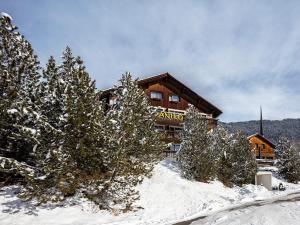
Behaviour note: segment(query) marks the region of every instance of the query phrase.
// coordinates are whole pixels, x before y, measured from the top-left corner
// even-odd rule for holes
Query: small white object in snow
[[[6,17],[10,19],[11,21],[12,19],[12,18],[8,13],[2,12],[0,13],[1,17]]]
[[[25,127],[23,126],[22,128],[23,130],[31,133],[32,135],[36,135],[37,131],[36,129],[28,128],[30,127]]]
[[[17,109],[10,109],[6,111],[9,113],[12,114],[19,112],[18,111]]]

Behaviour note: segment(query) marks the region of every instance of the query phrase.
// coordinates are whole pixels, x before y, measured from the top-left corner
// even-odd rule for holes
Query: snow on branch
[[[0,18],[4,17],[10,19],[8,20],[12,21],[12,17],[7,13],[3,12],[0,13]]]

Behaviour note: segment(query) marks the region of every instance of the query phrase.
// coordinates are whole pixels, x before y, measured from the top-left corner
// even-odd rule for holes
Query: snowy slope
[[[9,187],[0,192],[0,225],[38,225],[43,224],[47,225],[59,224],[63,225],[72,224],[77,225],[122,224],[169,224],[186,219],[193,218],[205,213],[212,212],[227,207],[238,204],[285,194],[295,189],[300,189],[300,185],[289,185],[287,191],[283,192],[271,192],[262,187],[258,187],[253,185],[248,185],[242,188],[237,187],[233,188],[227,188],[217,181],[210,183],[203,183],[191,181],[181,178],[176,166],[169,161],[164,161],[155,167],[154,174],[150,179],[145,179],[143,183],[138,187],[141,196],[136,205],[144,208],[137,211],[119,215],[102,211],[98,211],[90,202],[74,199],[63,207],[54,207],[48,206],[34,207],[33,202],[29,203],[22,203],[13,193],[14,187]]]

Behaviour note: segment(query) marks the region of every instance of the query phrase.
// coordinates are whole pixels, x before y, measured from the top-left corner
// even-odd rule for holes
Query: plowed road
[[[300,225],[300,190],[299,192],[295,192],[283,197],[279,197],[266,200],[257,201],[236,206],[220,211],[206,215],[187,221],[180,222],[174,225],[239,225]]]

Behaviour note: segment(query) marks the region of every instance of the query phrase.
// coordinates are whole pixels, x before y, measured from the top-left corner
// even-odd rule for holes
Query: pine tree
[[[50,200],[58,201],[62,200],[66,197],[74,195],[77,191],[96,192],[95,188],[101,184],[105,170],[105,165],[103,161],[105,151],[103,142],[105,133],[104,126],[104,112],[95,85],[95,81],[91,80],[83,65],[82,61],[79,57],[75,59],[72,55],[70,48],[67,48],[64,53],[62,66],[57,67],[53,58],[50,58],[47,68],[44,72],[45,82],[43,86],[45,92],[43,104],[43,111],[49,117],[49,121],[55,129],[54,132],[48,132],[45,138],[49,144],[44,146],[47,148],[40,148],[39,155],[39,163],[40,169],[30,181],[26,191],[22,197],[37,197],[41,203]]]
[[[0,67],[0,110],[0,156],[6,158],[5,163],[9,157],[14,161],[28,163],[33,165],[33,158],[34,152],[39,144],[40,131],[44,125],[40,120],[40,103],[39,95],[40,87],[39,62],[31,47],[30,43],[18,32],[16,27],[11,23],[11,18],[4,13],[0,19],[0,58],[1,62]]]
[[[19,34],[11,23],[10,17],[3,15],[0,21],[0,48],[1,52],[0,101],[0,170],[1,176],[5,173],[19,174],[27,179],[21,197],[28,198],[36,198],[41,203],[51,200],[56,202],[78,193],[82,193],[100,206],[105,208],[110,207],[109,202],[113,200],[114,204],[123,203],[125,208],[129,209],[136,193],[133,187],[142,180],[142,176],[150,176],[154,165],[159,160],[164,147],[161,143],[159,134],[154,131],[155,111],[151,109],[148,101],[143,92],[138,86],[137,81],[132,79],[130,74],[125,74],[121,80],[121,86],[116,90],[117,104],[105,114],[103,105],[95,86],[95,82],[91,80],[79,57],[74,58],[69,47],[63,52],[63,65],[57,66],[53,57],[50,57],[46,68],[43,72],[43,81],[40,80],[40,70],[39,63],[29,43]]]
[[[122,203],[126,209],[129,209],[137,194],[133,188],[137,183],[141,182],[143,176],[150,176],[153,168],[160,158],[165,146],[161,143],[159,134],[154,129],[154,124],[156,113],[151,107],[145,93],[138,86],[137,80],[133,80],[129,72],[121,76],[120,85],[115,92],[116,102],[109,111],[107,115],[107,120],[111,122],[109,126],[113,128],[108,141],[108,152],[110,152],[108,177],[100,194],[109,200],[113,199],[115,203]],[[109,205],[104,205],[101,207],[109,207]]]
[[[232,141],[232,137],[224,128],[219,125],[218,127],[214,129],[212,136],[213,144],[212,142],[212,147],[218,159],[217,161],[216,172],[218,180],[219,180],[226,186],[227,186],[231,187],[232,185],[231,179],[232,179],[234,171],[233,172],[231,158]]]
[[[253,183],[257,170],[257,166],[255,157],[251,150],[251,148],[248,140],[245,136],[240,133],[238,133],[233,136],[233,139],[231,149],[230,161],[232,165],[232,171],[231,171],[233,175],[231,179],[232,183],[240,186],[244,184],[251,183]]]
[[[73,79],[70,86],[68,87],[67,98],[67,109],[66,111],[68,115],[65,133],[66,138],[65,143],[65,147],[75,161],[76,165],[79,169],[88,173],[93,173],[97,171],[101,172],[103,168],[102,157],[103,136],[102,127],[101,127],[104,114],[102,106],[96,91],[95,82],[91,80],[82,63],[81,59],[77,57],[76,62],[78,69],[73,75]]]
[[[61,116],[63,115],[61,107],[64,101],[64,99],[60,93],[60,90],[58,68],[56,65],[55,59],[51,56],[46,66],[46,69],[43,70],[43,80],[40,87],[40,113],[43,117],[47,124],[47,129],[43,130],[40,139],[41,144],[37,153],[36,157],[43,157],[43,154],[46,154],[54,148],[58,148],[59,138],[62,132],[59,125]],[[35,160],[42,161],[37,159]]]
[[[181,170],[183,177],[190,179],[194,179],[198,181],[206,182],[214,178],[215,174],[215,166],[216,158],[215,151],[211,147],[211,138],[208,132],[209,131],[207,121],[201,114],[194,106],[190,106],[187,111],[182,137],[182,144],[181,148],[179,152],[179,166]]]
[[[63,53],[62,60],[63,60],[62,65],[56,65],[55,59],[51,56],[48,61],[47,66],[43,73],[44,82],[42,83],[43,95],[42,108],[42,112],[47,118],[49,123],[53,128],[50,132],[46,132],[45,136],[49,143],[51,143],[51,147],[47,147],[50,151],[54,150],[56,153],[62,149],[64,142],[66,138],[65,131],[67,124],[67,116],[68,118],[67,107],[68,91],[72,86],[74,82],[75,75],[78,71],[78,67],[76,71],[76,62],[69,47],[67,47]]]
[[[40,111],[44,118],[47,124],[46,129],[42,130],[40,138],[40,144],[35,153],[35,163],[36,169],[32,175],[26,177],[27,185],[25,190],[22,194],[22,198],[30,198],[35,197],[42,202],[49,200],[50,198],[54,201],[58,200],[61,196],[60,187],[63,183],[61,178],[67,173],[68,164],[71,164],[70,158],[68,154],[64,152],[62,146],[63,142],[65,121],[64,115],[66,114],[65,107],[66,101],[66,97],[64,93],[66,88],[66,84],[60,77],[59,68],[56,64],[55,59],[51,56],[43,72],[43,81],[40,88],[41,103],[41,107]]]
[[[239,133],[233,134],[229,134],[224,128],[219,126],[219,127],[215,129],[212,136],[213,142],[212,147],[217,155],[219,152],[218,158],[216,174],[218,179],[226,186],[241,185],[253,182],[256,172],[257,168],[256,161],[254,155],[251,151],[249,143],[246,137]]]
[[[63,113],[62,112],[61,102],[63,102],[62,93],[63,91],[61,87],[59,77],[58,68],[56,64],[55,60],[52,55],[49,59],[45,70],[43,70],[43,80],[41,88],[42,88],[41,93],[43,98],[42,101],[42,109],[41,109],[44,115],[48,118],[48,122],[53,126],[56,128],[59,128],[58,123],[59,125],[59,121],[58,121],[60,117]]]
[[[279,174],[281,175],[289,182],[297,183],[300,179],[300,157],[294,146],[287,138],[284,138],[280,137],[278,145],[275,150],[276,158],[276,165],[278,168]]]

